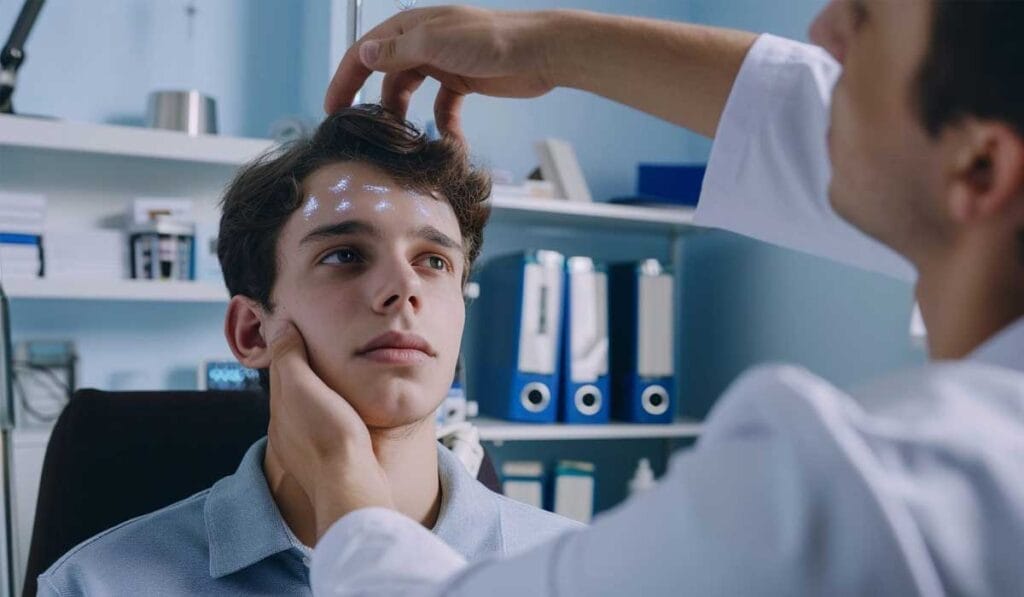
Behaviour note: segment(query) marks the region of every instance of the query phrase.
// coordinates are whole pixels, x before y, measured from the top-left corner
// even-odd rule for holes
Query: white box
[[[589,523],[593,517],[595,484],[594,475],[594,465],[588,462],[568,461],[561,461],[558,466],[555,479],[554,512],[558,514],[585,524]]]
[[[502,464],[502,475],[503,479],[502,492],[506,497],[539,508],[543,508],[543,464],[535,461],[512,461]]]

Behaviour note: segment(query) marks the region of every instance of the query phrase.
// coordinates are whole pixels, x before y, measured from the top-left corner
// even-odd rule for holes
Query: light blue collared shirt
[[[310,595],[308,557],[311,551],[296,539],[283,520],[269,490],[262,467],[266,445],[265,437],[249,448],[237,471],[200,493],[155,512],[127,521],[75,547],[39,577],[39,595],[304,595]],[[435,533],[462,556],[470,560],[519,552],[574,527],[577,523],[493,493],[473,478],[447,448],[437,447],[442,500]]]

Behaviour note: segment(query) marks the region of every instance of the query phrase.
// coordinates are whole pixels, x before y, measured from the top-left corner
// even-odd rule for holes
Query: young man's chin
[[[427,419],[433,419],[434,413],[441,401],[435,400],[427,400],[400,395],[379,394],[375,397],[369,397],[350,401],[357,412],[370,429],[395,429],[407,427],[421,422]]]

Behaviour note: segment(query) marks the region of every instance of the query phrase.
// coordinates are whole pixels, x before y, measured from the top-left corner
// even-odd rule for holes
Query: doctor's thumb
[[[387,72],[395,72],[415,68],[428,62],[427,58],[417,45],[412,33],[407,33],[396,37],[371,40],[367,40],[360,45],[359,52],[360,59],[367,68],[378,71]]]
[[[291,321],[285,321],[275,331],[271,339],[270,344],[272,367],[274,363],[279,363],[290,355],[297,357],[303,360],[307,360],[306,349],[303,339],[299,331]]]

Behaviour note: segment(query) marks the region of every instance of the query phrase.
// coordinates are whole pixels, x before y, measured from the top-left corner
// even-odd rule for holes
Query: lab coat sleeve
[[[924,547],[903,541],[893,529],[908,528],[908,516],[885,495],[885,483],[870,455],[844,422],[844,400],[839,391],[805,371],[790,367],[771,367],[745,374],[717,407],[697,448],[676,456],[670,470],[654,490],[641,494],[585,529],[566,533],[538,548],[509,559],[484,561],[469,567],[442,542],[420,526],[396,513],[378,509],[355,512],[333,525],[314,552],[312,584],[315,596],[350,596],[422,597],[439,595],[534,596],[577,595],[794,595],[931,594],[927,569],[915,570],[906,552],[928,553]]]
[[[753,45],[743,63],[726,104],[714,140],[695,220],[700,225],[718,228],[909,281],[917,277],[913,267],[898,254],[852,227],[835,213],[828,202],[828,186],[831,174],[827,145],[827,136],[832,89],[842,69],[822,48],[764,34]]]
[[[352,513],[337,521],[320,540],[315,549],[311,567],[311,584],[314,595],[335,597],[382,596],[424,597],[440,594],[441,583],[466,566],[466,561],[457,553],[435,535],[405,516],[384,508],[366,508]]]

